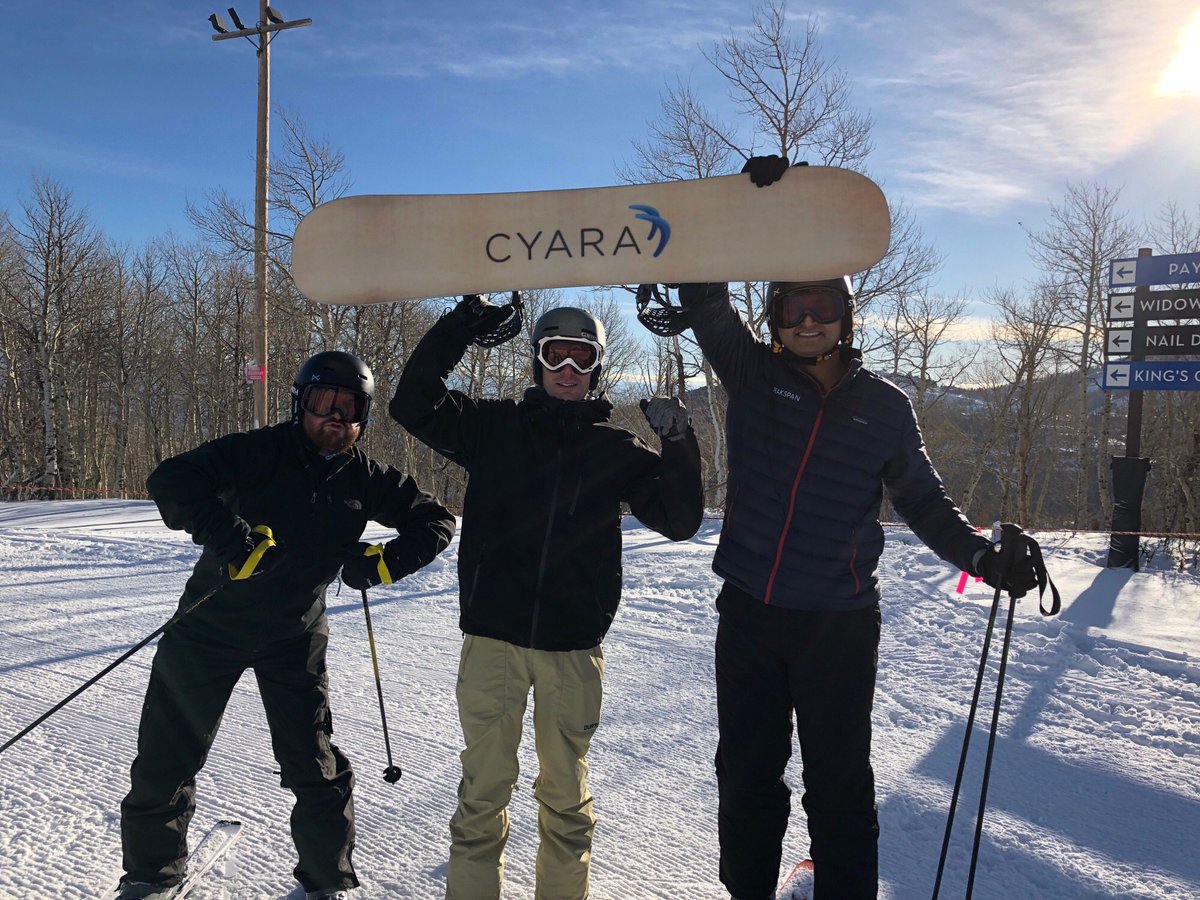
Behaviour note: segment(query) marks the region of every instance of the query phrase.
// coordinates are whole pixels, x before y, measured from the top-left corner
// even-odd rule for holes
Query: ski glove
[[[282,550],[274,539],[270,527],[263,525],[254,527],[246,537],[243,546],[239,552],[228,564],[229,579],[236,581],[245,580],[268,573],[279,565],[284,555]]]
[[[344,561],[341,573],[342,582],[352,589],[363,590],[382,584],[391,584],[416,570],[421,564],[409,541],[402,537],[397,537],[385,544],[372,545],[364,542],[358,543]]]
[[[780,179],[789,166],[789,162],[785,157],[778,155],[768,155],[764,156],[752,156],[748,158],[741,173],[749,173],[754,184],[758,187],[763,187],[774,183]]]
[[[1039,586],[1038,576],[1031,551],[1032,540],[1021,533],[1017,539],[1017,543],[1012,561],[1007,571],[1003,570],[1003,560],[998,547],[983,550],[975,565],[977,573],[989,586],[1008,592],[1012,598],[1020,598]]]
[[[691,421],[685,406],[677,397],[659,397],[639,401],[641,408],[651,427],[663,441],[679,441],[685,437]]]
[[[465,295],[449,314],[455,320],[461,324],[474,336],[488,335],[505,322],[512,312],[510,305],[498,306],[478,295]]]

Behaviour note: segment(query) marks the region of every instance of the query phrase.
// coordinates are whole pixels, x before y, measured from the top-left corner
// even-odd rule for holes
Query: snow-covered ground
[[[1200,584],[1192,573],[1107,571],[1103,538],[1039,534],[1046,560],[1065,602],[1061,616],[1044,620],[1030,597],[1018,604],[975,889],[979,898],[1200,897]],[[673,544],[627,520],[624,605],[606,644],[608,682],[604,718],[593,744],[591,781],[598,813],[592,895],[597,898],[724,898],[716,872],[713,651],[717,581],[709,566],[720,523],[712,520],[692,542]],[[443,891],[449,820],[454,805],[460,739],[453,697],[457,654],[455,544],[431,566],[394,587],[371,592],[393,756],[405,772],[399,784],[384,783],[385,751],[361,599],[348,589],[329,600],[335,738],[357,767],[359,898],[437,898]],[[167,531],[147,502],[96,501],[0,504],[0,742],[9,738],[168,618],[198,551],[184,534]],[[881,897],[905,900],[930,896],[992,593],[974,581],[960,597],[954,572],[903,529],[890,529],[882,566],[885,600],[874,748],[881,823]],[[153,650],[146,648],[0,756],[0,898],[92,898],[119,864],[118,809],[134,752],[136,724]],[[247,826],[234,873],[212,878],[194,897],[295,898],[288,824],[291,795],[279,786],[253,678],[239,684],[200,782],[193,834],[220,818],[240,818]],[[532,898],[537,809],[530,788],[537,769],[527,726],[507,857],[507,898]],[[961,896],[965,888],[992,688],[986,683],[941,896]],[[807,836],[797,797],[785,848],[785,865],[806,855]]]

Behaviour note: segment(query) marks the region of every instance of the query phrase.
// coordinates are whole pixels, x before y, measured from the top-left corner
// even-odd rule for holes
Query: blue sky
[[[1171,200],[1195,214],[1200,205],[1200,1],[1152,0],[1136,6],[1112,0],[1012,0],[1005,4],[967,0],[854,0],[826,6],[792,1],[787,9],[798,37],[808,16],[818,17],[823,52],[850,75],[855,107],[873,116],[875,146],[867,167],[888,195],[911,206],[930,241],[947,256],[937,289],[979,297],[993,286],[1018,287],[1032,274],[1021,224],[1038,229],[1069,183],[1095,180],[1117,189],[1136,223]],[[272,102],[300,115],[310,131],[344,152],[356,193],[451,193],[550,189],[610,184],[657,112],[663,87],[683,77],[714,110],[728,112],[725,91],[701,53],[722,37],[747,27],[756,4],[747,0],[610,0],[606,2],[390,2],[278,0],[287,18],[312,17],[313,26],[281,33],[272,48]],[[169,231],[191,236],[183,206],[215,188],[252,200],[256,64],[252,46],[243,41],[212,42],[207,16],[226,7],[196,0],[45,3],[0,1],[0,207],[16,215],[36,173],[62,182],[112,239],[136,244]],[[258,17],[254,0],[234,4],[248,24]]]

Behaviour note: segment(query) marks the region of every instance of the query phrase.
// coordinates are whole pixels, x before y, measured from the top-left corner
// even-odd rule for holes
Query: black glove
[[[690,425],[690,417],[683,403],[676,397],[656,397],[639,401],[641,408],[651,427],[663,441],[678,441],[684,438]]]
[[[1012,598],[1021,598],[1038,586],[1039,582],[1031,547],[1036,547],[1032,540],[1023,534],[1016,533],[1012,541],[1012,551],[1007,560],[999,547],[985,550],[976,564],[977,573],[989,586],[1008,592]]]
[[[373,545],[363,542],[358,543],[348,554],[343,564],[341,577],[344,584],[355,590],[365,590],[380,584],[391,584],[410,574],[421,566],[421,562],[411,542],[403,537],[397,537],[383,545]]]
[[[205,536],[204,544],[205,550],[213,555],[219,563],[225,564],[230,563],[237,559],[244,559],[246,554],[246,548],[251,532],[251,527],[243,518],[236,517],[232,527],[227,532],[220,536],[210,535]]]
[[[466,327],[473,336],[486,335],[496,330],[513,313],[509,305],[498,306],[478,295],[466,295],[451,311],[450,316]]]
[[[764,156],[752,156],[748,158],[741,173],[749,173],[754,184],[758,187],[768,186],[779,180],[789,166],[789,162],[785,157],[777,155],[768,155]]]
[[[228,563],[228,572],[231,580],[240,581],[264,575],[276,568],[282,561],[284,553],[275,540],[269,526],[255,526],[245,538],[242,548]]]

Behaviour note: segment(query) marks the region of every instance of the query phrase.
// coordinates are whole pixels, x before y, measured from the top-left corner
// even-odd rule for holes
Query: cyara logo
[[[652,240],[657,233],[659,237],[659,243],[653,254],[654,257],[658,257],[666,246],[670,238],[671,231],[669,224],[653,206],[635,204],[628,208],[639,212],[635,218],[650,222],[651,227],[646,240]]]
[[[531,234],[519,231],[514,233],[496,232],[488,236],[484,249],[489,260],[498,263],[508,262],[516,256],[527,261],[548,260],[558,254],[563,254],[566,259],[585,258],[590,254],[596,256],[616,256],[623,251],[643,256],[643,250],[630,224],[620,227],[614,240],[603,228],[587,226],[565,232],[557,228],[547,236],[546,230],[539,230]],[[650,227],[644,241],[649,242],[658,239],[652,255],[657,258],[666,248],[671,236],[670,223],[654,207],[635,203],[628,208],[635,212],[634,218],[650,223]]]

